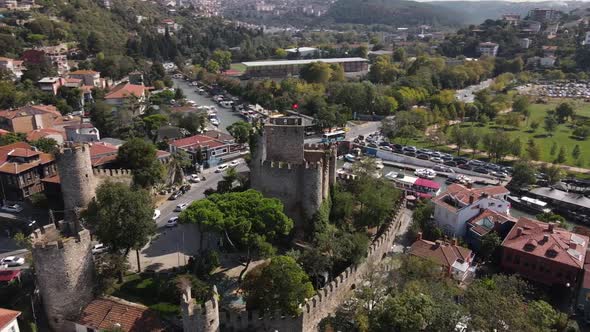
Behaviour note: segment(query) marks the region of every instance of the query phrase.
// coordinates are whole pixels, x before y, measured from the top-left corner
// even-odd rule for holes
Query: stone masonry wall
[[[368,272],[371,265],[378,263],[390,249],[395,237],[399,230],[403,214],[403,203],[395,210],[397,211],[383,233],[373,241],[369,248],[365,261],[357,266],[351,266],[324,287],[318,290],[314,296],[302,305],[302,314],[296,317],[283,316],[278,312],[266,315],[259,315],[256,311],[239,313],[224,311],[219,315],[220,325],[213,328],[198,329],[196,325],[185,325],[184,332],[216,332],[219,328],[222,332],[226,331],[235,332],[246,330],[256,331],[305,332],[316,331],[321,320],[331,314],[350,296],[352,291]],[[208,304],[208,308],[213,308],[212,304]]]
[[[76,209],[85,209],[95,196],[96,183],[94,178],[90,156],[90,147],[86,144],[74,144],[70,142],[65,144],[63,148],[56,155],[58,170],[60,177],[61,188],[66,214],[65,221],[72,221],[75,216],[72,212]]]
[[[302,163],[304,159],[304,151],[303,147],[305,134],[304,127],[300,125],[300,122],[293,122],[291,121],[279,122],[277,118],[276,120],[264,126],[264,143],[266,147],[266,160],[287,162],[296,164],[298,163]],[[288,120],[296,120],[294,119],[285,119]]]
[[[41,294],[43,306],[51,327],[55,331],[64,332],[75,331],[74,326],[70,321],[75,321],[83,308],[93,299],[94,277],[94,268],[91,250],[91,242],[89,230],[82,230],[74,237],[61,237],[60,230],[56,228],[54,224],[50,224],[34,232],[31,236],[33,243],[32,253],[35,264],[35,277]]]

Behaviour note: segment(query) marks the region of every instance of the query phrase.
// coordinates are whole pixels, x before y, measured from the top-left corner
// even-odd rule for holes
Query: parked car
[[[431,156],[430,161],[437,163],[443,163],[444,161],[444,160],[438,157],[432,157]]]
[[[23,207],[19,204],[12,204],[8,205],[2,206],[1,210],[6,212],[17,213],[21,212],[23,209]]]
[[[403,148],[403,151],[406,152],[411,152],[415,153],[417,152],[417,148],[412,146],[407,146]]]
[[[471,170],[473,168],[470,165],[466,164],[460,164],[459,163],[458,168],[467,170]]]
[[[226,164],[221,164],[223,165],[219,165],[215,171],[216,173],[220,173],[228,169],[229,166]]]
[[[177,205],[174,210],[176,212],[180,212],[184,210],[188,207],[188,203],[181,203]]]
[[[178,223],[179,218],[177,217],[173,217],[169,219],[166,224],[165,227],[170,228],[175,227],[179,224]]]
[[[502,178],[503,179],[508,177],[509,176],[505,173],[500,171],[492,171],[491,170],[490,175],[500,178]]]
[[[395,149],[402,151],[404,147],[403,145],[399,144],[393,144],[392,148],[393,147]]]
[[[6,257],[0,261],[0,265],[5,265],[9,267],[14,266],[20,266],[24,264],[25,263],[25,259],[21,257],[11,256],[7,256],[9,257]]]
[[[446,161],[445,160],[444,165],[451,167],[457,167],[457,163],[454,161]]]
[[[431,168],[435,171],[440,172],[450,173],[453,172],[452,169],[446,166],[440,165],[435,165]]]
[[[181,187],[179,191],[183,194],[187,193],[191,189],[191,185],[190,184],[186,184],[182,186]]]
[[[404,152],[404,155],[412,157],[416,157],[416,153],[415,152],[407,151],[408,152]]]
[[[381,149],[387,151],[392,152],[393,150],[391,147],[387,146],[381,146]]]
[[[452,161],[454,161],[458,164],[465,164],[469,162],[469,159],[464,157],[456,157],[452,159],[454,160]]]
[[[177,191],[173,193],[169,198],[169,200],[175,200],[179,198],[181,195],[182,197],[182,193],[181,191]]]
[[[470,160],[468,163],[469,165],[477,167],[482,167],[486,164],[484,162],[477,160]]]
[[[109,249],[109,247],[101,243],[98,243],[92,247],[92,254],[101,254],[108,251]]]
[[[429,156],[425,154],[418,154],[416,158],[423,160],[429,160]]]
[[[161,211],[157,209],[154,210],[153,220],[155,220],[161,215]]]
[[[473,170],[473,171],[479,173],[484,174],[488,174],[489,172],[486,168],[482,167],[478,167]]]
[[[240,160],[234,160],[230,162],[229,165],[230,167],[234,167],[238,166],[240,162],[238,161]]]
[[[453,161],[453,156],[449,154],[442,154],[441,156],[441,160],[442,159],[445,161]]]

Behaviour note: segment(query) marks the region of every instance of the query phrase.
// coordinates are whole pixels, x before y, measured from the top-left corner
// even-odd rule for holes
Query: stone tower
[[[71,223],[78,220],[78,211],[85,209],[95,196],[96,184],[93,173],[90,155],[90,146],[86,144],[75,144],[67,141],[56,156],[58,170],[60,177],[61,188],[64,204],[65,215],[64,218],[67,223]]]
[[[185,285],[183,291],[181,302],[181,310],[184,332],[218,332],[220,328],[219,311],[219,304],[217,298],[218,294],[215,285],[213,288],[213,295],[211,299],[200,306],[196,305],[195,301],[192,297],[190,285]]]
[[[294,220],[296,228],[300,231],[318,210],[322,203],[329,195],[329,188],[335,183],[336,169],[336,152],[334,147],[322,144],[316,145],[309,145],[304,143],[304,128],[301,117],[282,117],[280,118],[272,118],[265,124],[263,134],[258,141],[257,147],[253,154],[250,170],[251,182],[253,188],[261,192],[266,196],[280,199],[285,208],[285,213]]]
[[[91,250],[91,238],[88,230],[82,230],[76,233],[69,232],[67,224],[60,222],[58,228],[53,224],[46,225],[41,229],[36,230],[31,236],[33,246],[32,253],[35,266],[35,277],[42,299],[43,306],[50,325],[54,331],[64,332],[75,331],[74,325],[70,321],[75,321],[82,310],[94,298],[94,268]]]

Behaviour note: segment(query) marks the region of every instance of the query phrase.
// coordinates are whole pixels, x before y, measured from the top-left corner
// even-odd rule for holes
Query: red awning
[[[3,270],[5,271],[0,271],[0,282],[10,282],[19,277],[21,273],[21,270]]]

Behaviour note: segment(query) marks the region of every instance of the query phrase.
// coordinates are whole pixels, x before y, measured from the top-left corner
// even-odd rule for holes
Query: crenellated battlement
[[[304,150],[329,150],[329,145],[322,143],[305,143],[304,146]]]
[[[275,161],[267,160],[263,160],[262,162],[261,160],[261,165],[263,168],[280,169],[286,169],[290,170],[298,168],[300,165],[287,162]]]
[[[128,176],[132,175],[132,171],[129,169],[93,169],[93,175],[96,176]]]
[[[272,125],[291,126],[302,126],[303,120],[301,117],[275,117],[273,118],[269,118],[269,120],[268,124]]]
[[[307,169],[318,169],[323,168],[323,164],[322,161],[318,161],[316,162],[305,162],[304,164],[304,168]]]
[[[30,236],[32,243],[34,249],[63,249],[69,246],[83,242],[90,243],[91,239],[90,233],[88,230],[84,229],[80,231],[74,236],[67,237],[63,235],[61,231],[65,226],[61,220],[59,228],[52,224],[45,225],[39,229],[36,229]]]
[[[88,144],[84,143],[76,143],[71,141],[67,141],[63,143],[58,152],[58,157],[61,153],[61,155],[72,155],[77,153],[81,151],[84,152],[88,150],[89,152],[90,147]]]

